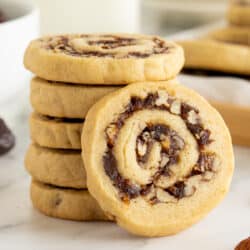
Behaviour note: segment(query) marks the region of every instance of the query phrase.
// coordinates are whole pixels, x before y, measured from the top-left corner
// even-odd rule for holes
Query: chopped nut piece
[[[198,123],[199,117],[197,113],[193,110],[192,109],[189,113],[188,111],[188,115],[187,118],[188,122],[194,125]]]
[[[146,131],[142,134],[142,139],[146,142],[151,138],[150,133]]]
[[[170,109],[171,113],[178,115],[181,114],[181,102],[177,100],[175,100],[171,105]]]
[[[158,175],[160,176],[156,178],[154,182],[155,186],[159,187],[160,188],[166,189],[167,188],[171,185],[171,181],[170,176],[164,175]]]
[[[108,138],[108,143],[109,145],[113,145],[115,140],[116,135],[118,131],[118,129],[116,125],[114,124],[110,124],[106,129],[106,131],[105,131]]]
[[[186,185],[184,189],[184,193],[185,197],[192,196],[195,192],[196,191],[196,187],[191,185]]]
[[[49,43],[51,47],[55,47],[54,48],[60,44],[60,38],[58,37],[53,37],[50,41]]]
[[[160,168],[162,168],[166,166],[169,161],[169,157],[165,154],[162,154],[161,157]]]
[[[164,141],[161,142],[162,147],[165,149],[169,149],[171,143],[169,137],[166,137]]]
[[[158,91],[158,97],[155,102],[156,106],[163,106],[161,105],[167,106],[169,105],[167,101],[168,99],[168,94],[164,91]]]
[[[213,163],[211,167],[211,170],[214,172],[218,172],[220,168],[221,162],[219,158],[217,157],[219,156],[214,156]]]
[[[172,196],[167,192],[160,188],[157,188],[156,191],[156,195],[159,201],[162,202],[172,202],[176,201],[174,197]]]
[[[214,174],[213,172],[207,171],[203,174],[203,176],[202,180],[209,181],[213,178]]]
[[[197,164],[197,168],[199,168],[201,172],[204,172],[206,170],[211,170],[213,167],[215,158],[214,154],[212,154],[209,152],[202,152],[199,157]]]
[[[167,189],[168,193],[175,197],[175,198],[180,199],[184,197],[185,197],[184,191],[186,184],[182,181],[178,181],[180,182],[177,182],[172,186]]]
[[[146,154],[147,150],[147,144],[139,140],[137,144],[137,152],[139,156],[144,156]]]
[[[192,196],[195,192],[196,191],[201,180],[201,176],[199,175],[195,176],[194,176],[187,179],[185,183],[184,192],[184,196]]]
[[[72,48],[70,46],[66,46],[65,49],[70,52],[72,52]]]
[[[70,43],[70,47],[71,45],[74,50],[75,48],[75,50],[80,52],[87,48],[87,44],[85,40],[81,38],[75,38],[71,40]]]
[[[151,185],[150,190],[146,195],[145,198],[148,200],[150,200],[156,196],[156,192],[154,186],[152,186]]]
[[[155,131],[151,131],[150,134],[151,138],[155,138],[156,131],[155,133]]]
[[[163,134],[161,134],[160,137],[160,141],[164,141],[167,137],[167,135]]]
[[[175,145],[174,144],[174,148],[178,148],[180,150],[184,148],[185,144],[184,140],[180,137],[176,135],[177,136],[173,136],[172,138]]]

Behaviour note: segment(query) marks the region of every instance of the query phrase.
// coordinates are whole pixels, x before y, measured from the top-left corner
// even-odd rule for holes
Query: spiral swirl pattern
[[[198,181],[207,181],[211,180],[218,170],[216,152],[206,151],[206,146],[213,142],[210,137],[211,132],[205,128],[199,115],[199,110],[173,97],[166,92],[161,91],[159,92],[149,93],[144,99],[134,96],[132,97],[124,112],[118,115],[116,119],[106,128],[107,148],[106,152],[103,157],[105,171],[114,184],[119,190],[120,196],[123,201],[128,201],[141,195],[152,204],[156,204],[159,202],[173,202],[184,197],[190,196],[194,194],[197,188]],[[195,153],[188,155],[190,151]],[[163,110],[166,113],[162,115]]]
[[[87,57],[92,56],[104,57],[127,58],[133,57],[138,58],[145,58],[153,55],[169,53],[169,49],[173,48],[173,44],[170,44],[158,37],[141,36],[117,35],[91,35],[81,34],[83,35],[78,35],[58,36],[40,39],[44,44],[45,48],[52,50],[56,52],[61,52],[72,55],[77,56]]]
[[[135,83],[105,97],[92,107],[86,118],[82,136],[83,158],[87,174],[87,185],[90,192],[99,203],[103,210],[114,216],[119,225],[136,234],[147,236],[156,236],[173,234],[195,223],[212,209],[223,198],[229,187],[233,171],[234,161],[231,140],[228,130],[219,114],[198,94],[174,82]]]

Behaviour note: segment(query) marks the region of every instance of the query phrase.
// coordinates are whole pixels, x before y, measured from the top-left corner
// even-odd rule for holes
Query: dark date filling
[[[107,149],[103,157],[104,168],[106,173],[112,181],[114,186],[118,188],[120,196],[123,201],[128,201],[141,195],[144,196],[148,194],[156,181],[162,176],[171,176],[170,166],[171,166],[179,162],[179,153],[185,146],[185,142],[176,132],[165,125],[161,124],[147,124],[146,128],[138,135],[136,143],[137,146],[136,151],[137,161],[143,168],[143,164],[147,162],[152,145],[156,142],[161,143],[161,160],[158,170],[152,178],[152,182],[146,186],[142,186],[132,183],[131,180],[123,178],[119,172],[117,166],[117,162],[113,152],[113,148],[120,129],[121,129],[127,119],[134,113],[143,109],[156,110],[164,110],[176,115],[179,115],[184,121],[188,129],[197,141],[199,152],[199,158],[192,170],[184,179],[187,179],[193,176],[204,174],[207,171],[213,171],[215,155],[214,153],[204,151],[205,146],[211,143],[212,141],[210,137],[211,132],[203,127],[198,115],[199,111],[193,107],[185,103],[179,102],[179,110],[172,110],[171,106],[177,100],[172,97],[168,97],[165,104],[157,103],[157,101],[160,97],[158,93],[150,94],[144,99],[137,97],[132,97],[124,112],[120,114],[117,120],[106,129],[107,143]],[[177,199],[185,198],[185,180],[178,182],[166,189],[163,190]],[[151,199],[152,204],[160,202],[156,196]]]
[[[184,141],[178,136],[176,132],[172,130],[167,126],[160,124],[157,125],[149,124],[142,132],[137,138],[137,161],[142,164],[147,162],[150,150],[154,142],[158,142],[162,144],[161,156],[165,156],[164,155],[168,156],[168,161],[164,167],[177,163],[179,159],[178,153],[184,146]]]
[[[70,44],[69,38],[65,36],[59,36],[58,39],[57,44],[55,45],[52,38],[47,41],[46,49],[54,50],[55,49],[65,53],[72,56],[83,57],[90,57],[94,56],[99,57],[113,57],[117,55],[111,52],[91,51],[84,51],[80,52],[75,50]],[[109,35],[103,35],[102,37],[106,39],[95,40],[91,41],[87,41],[88,45],[97,45],[101,48],[105,50],[106,49],[113,49],[128,46],[137,45],[137,39],[133,38],[129,38]],[[172,46],[166,44],[166,42],[156,37],[155,36],[152,40],[154,43],[153,49],[152,47],[149,52],[129,52],[125,55],[118,58],[129,58],[133,57],[140,58],[146,58],[152,55],[163,54],[169,53],[172,48]],[[88,35],[82,35],[78,38],[86,38],[91,37]],[[106,38],[111,38],[109,40]]]

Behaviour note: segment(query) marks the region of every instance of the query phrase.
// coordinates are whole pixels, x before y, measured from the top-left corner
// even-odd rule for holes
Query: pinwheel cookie
[[[178,43],[184,48],[186,60],[185,63],[185,68],[199,69],[206,70],[211,70],[235,74],[250,75],[250,49],[249,44],[250,34],[249,29],[244,28],[240,28],[228,27],[229,28],[224,28],[213,31],[208,34],[200,39],[194,40],[179,41]]]
[[[192,225],[203,217],[222,200],[229,188],[234,168],[234,159],[230,135],[224,121],[216,110],[209,105],[207,101],[191,90],[174,82],[155,82],[151,83],[141,83],[130,85],[103,98],[91,108],[86,118],[82,134],[83,158],[87,174],[87,184],[90,192],[98,202],[103,210],[115,218],[118,224],[134,234],[149,236],[160,236],[174,234]]]
[[[32,141],[39,145],[44,147],[64,149],[81,149],[81,140],[80,140],[83,123],[83,119],[75,119],[57,118],[46,116],[41,115],[37,113],[33,113],[30,117],[30,134]]]
[[[226,27],[214,30],[208,33],[206,37],[209,38],[222,42],[226,43],[226,44],[247,46],[250,47],[250,28],[236,27],[230,26],[232,27]]]
[[[54,117],[72,118],[76,118],[83,119],[86,115],[91,106],[102,97],[109,93],[115,91],[119,86],[92,86],[69,84],[48,81],[37,77],[32,79],[30,89],[30,96],[31,104],[34,109],[41,114]]]
[[[25,161],[25,166],[27,170],[33,178],[41,182],[61,187],[66,187],[78,189],[85,188],[87,187],[86,182],[86,175],[81,156],[81,152],[77,150],[62,150],[50,149],[41,147],[34,144],[31,144],[26,154]]]
[[[227,17],[230,23],[234,25],[249,26],[250,26],[250,1],[248,0],[232,0],[230,6],[228,10]]]
[[[182,48],[174,43],[166,41],[158,37],[152,36],[125,34],[97,34],[93,35],[81,34],[73,35],[62,35],[46,37],[32,41],[26,51],[24,59],[24,63],[27,69],[28,69],[38,76],[45,79],[63,82],[91,84],[126,84],[139,81],[154,80],[164,80],[173,78],[178,74],[182,67],[184,62],[184,56]]]
[[[64,219],[79,221],[104,221],[109,220],[108,218],[101,209],[98,204],[91,196],[87,190],[77,190],[64,188],[60,188],[44,184],[36,181],[32,181],[30,190],[31,198],[34,207],[44,214],[53,217]]]

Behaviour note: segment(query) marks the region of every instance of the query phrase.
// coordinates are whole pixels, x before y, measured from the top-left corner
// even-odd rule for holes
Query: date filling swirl
[[[117,115],[114,121],[107,126],[105,130],[106,142],[106,150],[103,156],[103,165],[106,174],[117,189],[121,200],[127,202],[140,196],[153,205],[159,203],[177,202],[180,199],[194,195],[199,186],[199,183],[211,181],[219,170],[219,160],[216,154],[206,148],[213,141],[211,138],[211,131],[205,128],[200,116],[198,109],[169,95],[166,91],[160,90],[149,94],[144,98],[133,96],[123,112]],[[129,136],[123,138],[124,133],[129,133]],[[139,117],[144,117],[142,123]],[[152,112],[149,114],[145,115],[145,112]],[[167,125],[164,119],[168,120]],[[137,126],[132,125],[138,122]],[[164,112],[164,118],[162,118]]]
[[[114,35],[89,35],[84,34],[78,35],[59,36],[44,38],[40,41],[44,43],[44,49],[51,50],[57,53],[64,53],[68,55],[82,57],[88,57],[92,56],[101,57],[126,58],[145,58],[149,57],[153,55],[166,54],[174,47],[174,45],[158,37],[142,36],[138,36],[120,35],[122,36]]]

